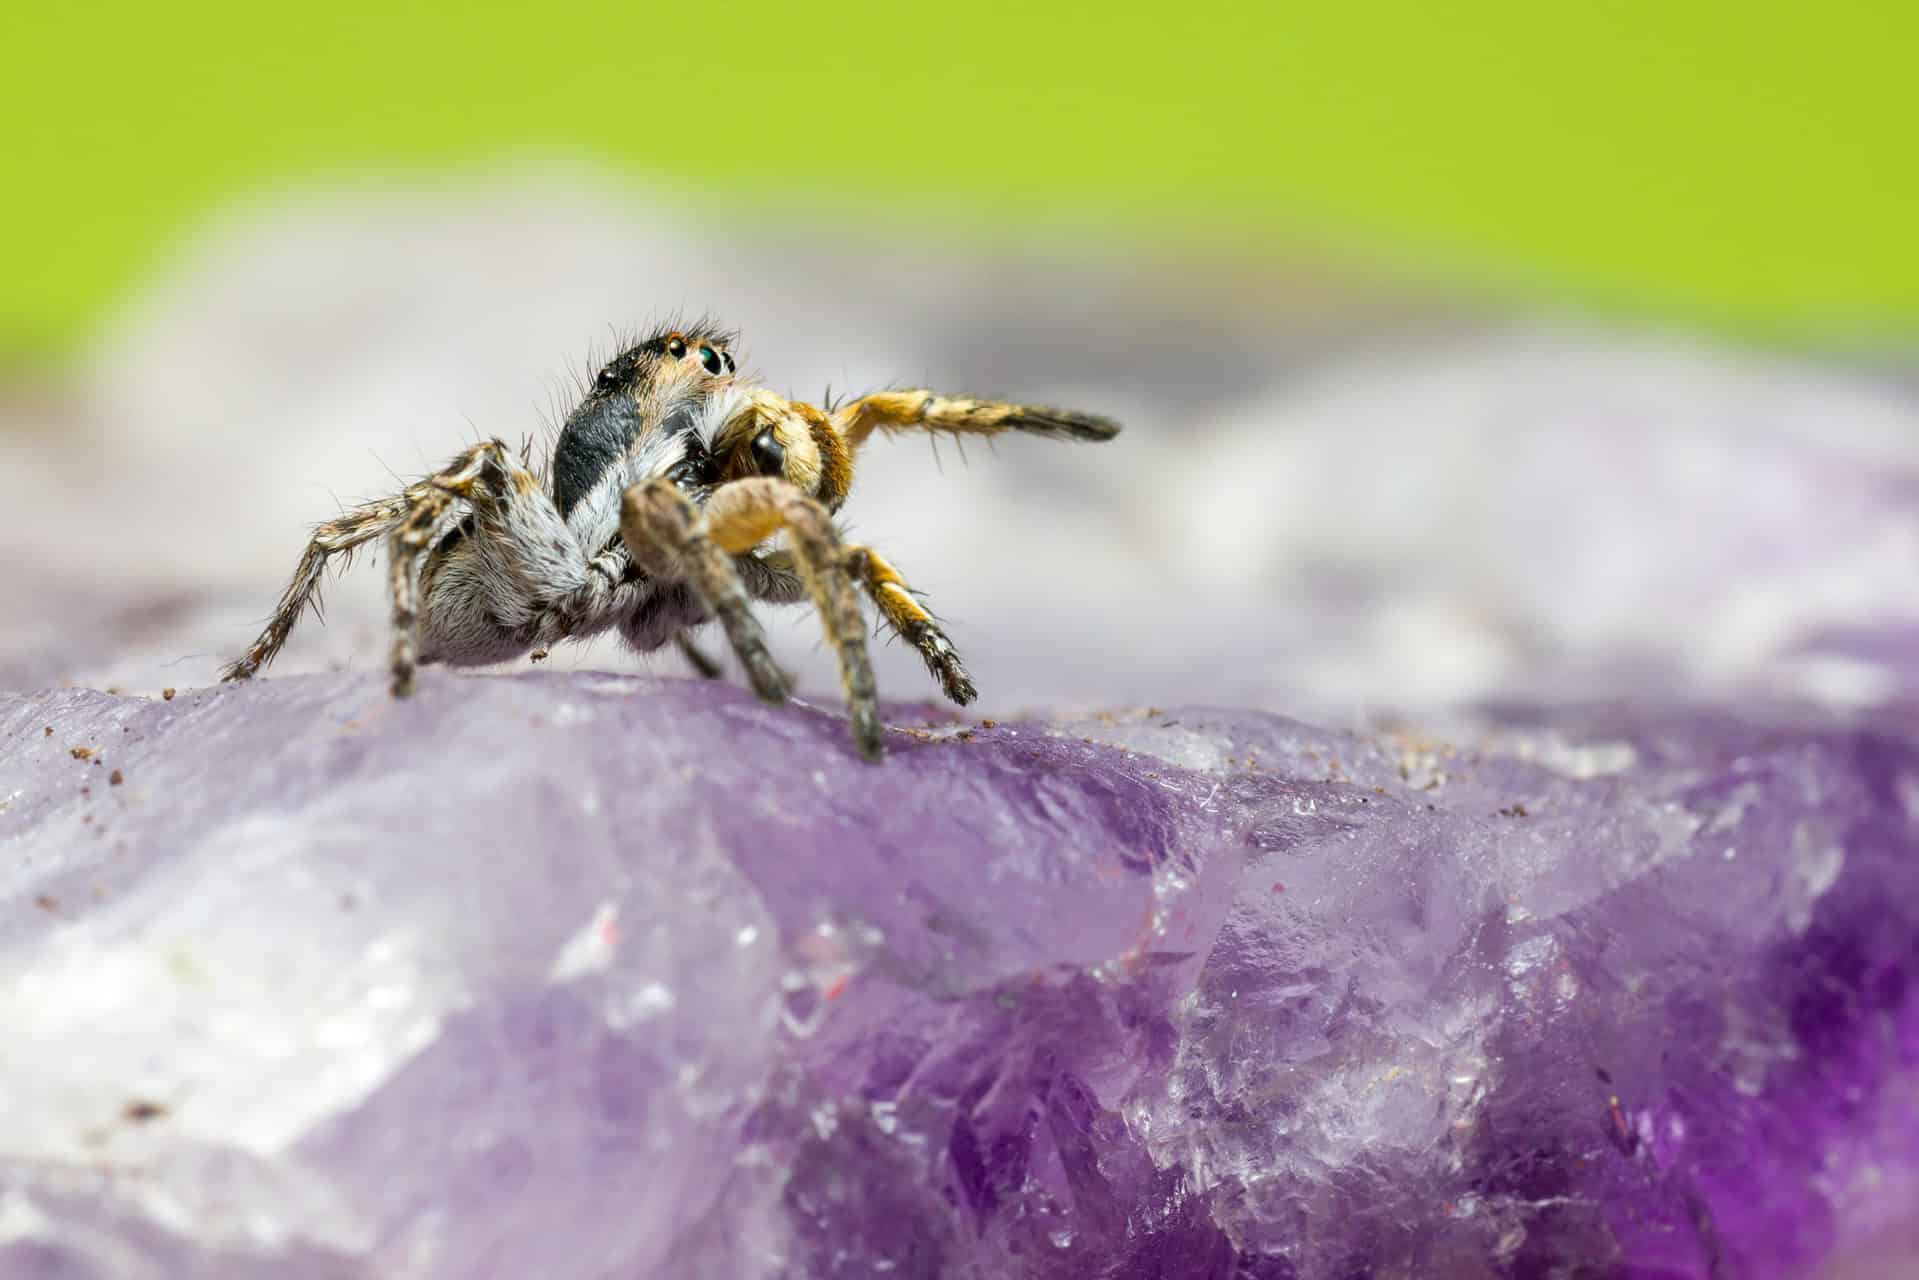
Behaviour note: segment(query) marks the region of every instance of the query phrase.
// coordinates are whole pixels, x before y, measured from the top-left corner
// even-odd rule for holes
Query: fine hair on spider
[[[1120,428],[1107,418],[1071,411],[913,390],[884,391],[827,407],[784,398],[739,374],[733,335],[705,322],[660,330],[626,346],[604,364],[566,417],[544,467],[535,471],[530,453],[491,439],[459,453],[442,471],[317,525],[265,630],[222,678],[249,679],[273,660],[318,592],[327,563],[379,538],[386,543],[392,612],[391,687],[397,697],[412,693],[419,664],[486,665],[613,630],[640,653],[675,644],[702,676],[720,673],[688,633],[717,621],[756,694],[771,703],[787,698],[787,678],[773,660],[749,602],[812,603],[839,666],[856,748],[869,761],[885,749],[860,597],[919,654],[946,697],[963,706],[977,695],[958,652],[897,570],[873,548],[844,540],[833,519],[850,492],[858,450],[877,433],[921,432],[990,437],[1014,431],[1070,440],[1109,441]]]

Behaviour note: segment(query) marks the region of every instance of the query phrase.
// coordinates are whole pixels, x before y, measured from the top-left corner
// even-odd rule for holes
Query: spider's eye
[[[596,380],[597,387],[602,390],[610,390],[615,389],[620,385],[621,379],[619,373],[613,366],[609,365],[600,371]]]
[[[730,352],[722,351],[721,355],[725,368],[728,373],[733,373],[736,369],[736,364]]]
[[[667,355],[675,359],[683,357],[686,351],[686,345],[680,337],[676,336],[670,338],[666,344]]]
[[[764,476],[779,476],[783,474],[784,460],[784,450],[770,428],[758,434],[751,443],[751,451],[760,474]]]
[[[712,375],[719,375],[723,368],[722,357],[711,346],[701,346],[699,350],[701,362],[706,371]]]

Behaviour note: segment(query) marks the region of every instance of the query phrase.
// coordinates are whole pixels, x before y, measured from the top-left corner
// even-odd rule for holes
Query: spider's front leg
[[[757,695],[776,705],[787,698],[787,683],[767,648],[763,633],[747,604],[747,595],[732,560],[713,540],[698,508],[671,482],[662,478],[628,490],[623,497],[621,534],[634,563],[651,576],[667,580],[686,579],[712,615],[719,620]]]
[[[685,629],[674,633],[673,642],[685,661],[700,678],[708,680],[720,679],[724,673],[718,662],[711,657],[695,643]]]
[[[634,561],[651,573],[685,578],[720,621],[757,692],[771,702],[785,697],[785,683],[766,648],[763,634],[752,616],[734,556],[744,555],[782,528],[790,533],[795,562],[838,658],[856,745],[865,759],[878,760],[884,752],[883,730],[861,616],[844,549],[824,507],[781,479],[753,478],[723,484],[698,508],[672,485],[658,480],[628,491],[623,502],[622,533]]]
[[[857,450],[876,430],[891,433],[913,430],[958,435],[994,436],[1011,430],[1063,439],[1096,442],[1111,440],[1121,431],[1118,424],[1102,416],[1050,407],[945,395],[923,389],[873,393],[847,403],[832,414],[832,425],[850,449]]]

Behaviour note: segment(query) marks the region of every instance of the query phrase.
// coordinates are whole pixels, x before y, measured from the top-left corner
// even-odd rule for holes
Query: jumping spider
[[[877,430],[992,435],[1011,430],[1089,441],[1110,440],[1120,428],[1108,419],[1080,413],[911,390],[874,393],[831,410],[778,396],[737,373],[732,336],[702,325],[656,333],[608,361],[562,427],[543,477],[496,439],[465,450],[440,473],[318,525],[265,631],[222,678],[248,679],[273,659],[319,588],[326,561],[380,537],[387,538],[393,627],[392,692],[410,694],[419,662],[484,665],[615,628],[639,652],[674,642],[704,676],[720,674],[686,632],[717,619],[759,697],[777,704],[787,695],[787,679],[772,660],[748,599],[788,605],[810,597],[839,663],[856,746],[869,761],[883,755],[883,734],[857,590],[864,590],[888,625],[916,648],[947,697],[964,706],[976,692],[950,641],[894,568],[870,547],[843,542],[832,520],[852,485],[854,452]],[[765,548],[783,530],[788,549]]]

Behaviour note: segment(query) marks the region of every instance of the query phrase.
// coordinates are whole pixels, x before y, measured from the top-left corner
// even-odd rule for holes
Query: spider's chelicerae
[[[703,675],[719,674],[686,632],[717,619],[757,694],[774,703],[786,697],[786,678],[772,659],[747,601],[794,603],[810,597],[839,662],[856,745],[869,760],[883,754],[882,729],[857,592],[868,595],[887,624],[917,650],[948,698],[964,706],[976,692],[954,647],[896,570],[872,548],[843,541],[831,518],[848,496],[855,452],[877,431],[915,430],[989,436],[1013,430],[1078,440],[1110,440],[1118,425],[1094,415],[912,390],[874,393],[831,410],[774,395],[737,372],[731,336],[706,326],[658,332],[607,362],[559,432],[544,478],[497,439],[467,449],[441,471],[393,496],[361,505],[317,527],[276,610],[255,644],[223,672],[226,680],[249,678],[272,660],[317,592],[327,560],[382,536],[388,540],[393,630],[392,691],[410,694],[419,662],[482,665],[614,629],[642,653],[674,642]],[[786,548],[767,546],[783,530]]]

